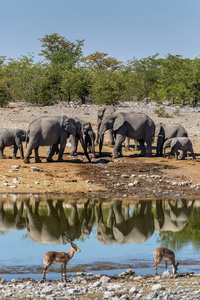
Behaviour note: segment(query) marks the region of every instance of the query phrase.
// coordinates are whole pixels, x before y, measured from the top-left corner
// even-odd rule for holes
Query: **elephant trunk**
[[[91,141],[91,151],[94,155],[95,157],[95,133],[93,131],[89,131],[88,133],[90,137]]]
[[[79,136],[80,134],[80,141],[84,151],[84,153],[90,163],[91,161],[89,155],[88,155],[85,143],[84,144],[82,133],[80,132]]]
[[[104,134],[103,132],[100,136],[99,149],[99,155],[100,157],[102,153],[102,149],[104,138]]]

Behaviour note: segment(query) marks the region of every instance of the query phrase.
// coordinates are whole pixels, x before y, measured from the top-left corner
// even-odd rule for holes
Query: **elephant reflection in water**
[[[20,230],[24,228],[25,228],[25,219],[23,216],[23,206],[24,208],[23,202],[20,202],[19,207],[18,209],[17,204],[15,201],[13,204],[13,212],[10,211],[10,209],[5,210],[4,207],[4,202],[2,201],[0,201],[0,231],[9,231]]]
[[[33,212],[31,207],[29,201],[25,201],[25,205],[27,213],[27,231],[30,238],[36,242],[44,244],[65,244],[69,242],[69,240],[73,240],[77,239],[81,236],[82,232],[82,225],[85,221],[84,216],[87,209],[88,203],[85,204],[80,220],[79,217],[76,204],[72,204],[72,209],[69,217],[67,219],[63,206],[63,200],[58,200],[54,207],[52,200],[47,200],[48,215],[39,216],[39,201],[35,201],[35,211]]]
[[[101,203],[97,209],[97,236],[99,240],[106,244],[112,243],[116,243],[120,244],[133,242],[138,243],[142,243],[152,236],[154,229],[154,219],[151,210],[152,205],[152,201],[140,201],[140,203],[135,205],[134,211],[132,216],[129,215],[129,205],[125,204],[124,209],[125,207],[124,217],[122,213],[122,201],[116,200],[110,208],[108,217],[107,222],[107,226],[104,225],[103,220],[103,215],[101,205]]]
[[[168,203],[170,210],[171,211],[166,211],[164,206],[164,202],[161,200],[156,201],[157,220],[156,218],[155,220],[155,227],[156,231],[168,231],[177,232],[184,228],[193,210],[194,203],[194,199],[190,205],[189,205],[187,200],[183,199],[180,200],[176,199],[175,201],[175,205],[172,205],[172,201],[169,200]]]

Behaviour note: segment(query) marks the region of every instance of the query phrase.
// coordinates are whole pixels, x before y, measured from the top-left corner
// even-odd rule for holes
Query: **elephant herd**
[[[38,150],[40,146],[48,146],[48,153],[47,162],[51,162],[55,153],[58,154],[58,161],[63,161],[63,155],[68,138],[73,148],[71,154],[73,155],[77,152],[78,142],[80,141],[85,155],[89,162],[91,162],[89,151],[95,156],[95,139],[99,146],[99,155],[101,157],[105,131],[108,131],[110,142],[113,147],[113,157],[116,158],[122,156],[122,145],[125,140],[125,149],[128,149],[130,139],[134,139],[136,146],[138,142],[141,150],[140,156],[152,156],[152,144],[155,136],[157,140],[156,155],[163,156],[163,148],[165,153],[165,148],[171,147],[170,158],[173,153],[178,160],[178,152],[180,149],[180,158],[184,159],[188,151],[192,153],[193,158],[195,158],[191,141],[188,138],[188,134],[185,128],[179,124],[166,124],[160,123],[155,125],[154,121],[150,117],[144,113],[136,113],[133,111],[124,111],[112,106],[108,106],[99,109],[97,115],[97,139],[90,122],[65,116],[47,117],[41,117],[34,120],[29,124],[27,131],[19,129],[8,129],[4,128],[0,130],[0,158],[4,158],[3,153],[5,147],[14,146],[13,158],[16,158],[18,148],[21,156],[25,163],[29,163],[33,149],[35,153],[35,162],[39,164],[40,160]],[[26,142],[27,149],[25,157],[23,151],[23,142]]]

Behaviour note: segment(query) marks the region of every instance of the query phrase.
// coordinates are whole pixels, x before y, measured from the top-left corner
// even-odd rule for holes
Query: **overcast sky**
[[[85,56],[97,51],[108,53],[108,55],[124,62],[134,57],[139,59],[159,53],[161,57],[165,57],[169,53],[173,55],[181,55],[185,58],[194,58],[200,55],[200,0],[0,0],[0,31],[1,35],[0,42],[0,54],[7,57],[16,58],[33,52],[36,60],[38,60],[38,54],[41,50],[41,43],[37,40],[48,34],[57,33],[74,43],[75,39],[85,40],[83,50]]]

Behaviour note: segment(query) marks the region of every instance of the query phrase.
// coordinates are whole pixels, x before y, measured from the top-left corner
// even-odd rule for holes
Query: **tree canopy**
[[[154,55],[139,60],[134,57],[126,62],[118,61],[115,57],[111,57],[106,53],[97,51],[84,57],[83,52],[84,40],[76,40],[72,42],[56,33],[44,36],[38,40],[41,42],[41,52],[38,54],[42,57],[42,61],[34,62],[34,54],[23,55],[19,58],[8,59],[4,56],[0,56],[0,105],[4,106],[10,101],[25,101],[39,105],[50,105],[58,101],[82,101],[82,103],[88,100],[101,105],[106,104],[116,104],[120,101],[127,101],[134,100],[141,101],[147,98],[151,101],[155,101],[161,103],[168,101],[175,105],[182,105],[189,104],[195,106],[199,104],[200,94],[200,58],[190,59],[184,58],[180,55],[175,55],[167,54],[164,58],[160,58],[158,52]]]

